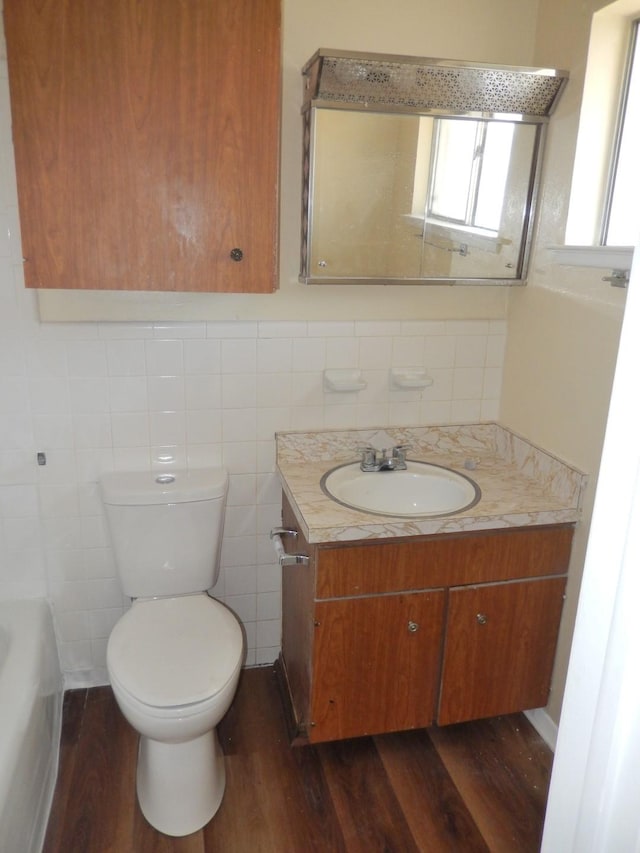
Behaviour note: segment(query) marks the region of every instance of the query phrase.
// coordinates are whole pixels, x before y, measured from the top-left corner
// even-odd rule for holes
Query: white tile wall
[[[15,182],[12,161],[5,64],[0,67],[0,460],[0,598],[50,596],[54,604],[62,661],[69,687],[105,682],[105,639],[126,605],[116,576],[96,483],[100,472],[113,469],[225,464],[231,474],[220,578],[214,593],[237,613],[246,628],[248,665],[273,661],[278,652],[280,632],[280,576],[267,534],[279,521],[280,488],[274,470],[274,431],[472,421],[498,417],[505,330],[504,321],[141,323],[39,323],[34,295],[23,288]],[[328,393],[323,390],[322,371],[328,367],[360,367],[368,385],[361,393]],[[425,391],[390,390],[388,368],[425,365],[435,380]],[[36,451],[46,452],[47,466],[37,466]]]

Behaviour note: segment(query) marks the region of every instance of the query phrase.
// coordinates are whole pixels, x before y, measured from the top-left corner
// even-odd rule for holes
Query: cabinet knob
[[[413,633],[417,632],[419,628],[419,624],[415,622],[410,620],[408,623],[408,632]]]
[[[488,619],[487,615],[483,613],[477,613],[476,615],[476,619],[479,624],[483,625],[487,623]]]
[[[243,257],[243,253],[242,249],[238,248],[233,248],[230,252],[230,258],[234,261],[238,262],[242,261]]]

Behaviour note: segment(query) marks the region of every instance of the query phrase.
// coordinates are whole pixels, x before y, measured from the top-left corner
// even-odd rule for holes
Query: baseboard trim
[[[558,732],[558,726],[547,713],[544,708],[539,708],[526,711],[524,713],[526,717],[554,753],[556,747]]]

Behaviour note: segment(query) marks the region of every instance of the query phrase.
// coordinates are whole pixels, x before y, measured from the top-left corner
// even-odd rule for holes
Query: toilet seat
[[[234,615],[220,603],[203,593],[195,595],[137,601],[115,626],[109,639],[107,651],[107,666],[111,676],[126,692],[145,705],[157,708],[168,708],[202,703],[221,692],[235,676],[239,667],[243,644],[241,629]]]

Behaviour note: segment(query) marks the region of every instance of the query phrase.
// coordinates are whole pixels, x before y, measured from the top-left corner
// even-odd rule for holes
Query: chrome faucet
[[[397,445],[393,447],[379,450],[370,445],[358,447],[358,452],[362,454],[360,467],[363,472],[371,472],[401,470],[406,470],[406,453],[410,445]]]

